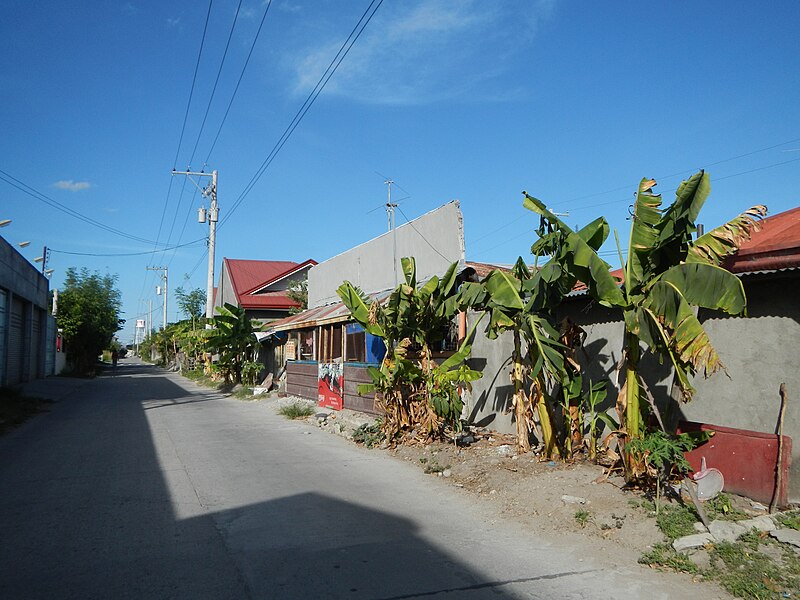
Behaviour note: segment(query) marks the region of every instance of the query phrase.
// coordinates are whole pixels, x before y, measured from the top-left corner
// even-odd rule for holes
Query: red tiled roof
[[[771,270],[800,267],[800,206],[766,218],[761,221],[759,230],[753,233],[751,239],[744,243],[735,255],[725,262],[725,267],[729,270],[736,273]]]

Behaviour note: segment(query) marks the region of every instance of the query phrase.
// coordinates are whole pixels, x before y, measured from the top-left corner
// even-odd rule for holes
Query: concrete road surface
[[[706,598],[725,597],[718,591],[637,566],[607,564],[614,557],[593,557],[558,540],[547,539],[482,511],[473,498],[412,466],[355,446],[339,437],[277,415],[270,402],[241,402],[198,387],[181,377],[128,359],[120,362],[118,372],[89,381],[51,379],[31,386],[33,391],[61,396],[51,410],[0,439],[0,599],[118,598],[237,598],[450,599]]]

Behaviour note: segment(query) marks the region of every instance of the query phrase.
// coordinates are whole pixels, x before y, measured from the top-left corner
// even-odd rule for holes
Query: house
[[[287,295],[287,290],[292,283],[306,279],[309,269],[318,263],[310,259],[302,263],[286,261],[245,260],[224,258],[218,285],[215,291],[214,307],[223,306],[227,303],[244,308],[248,317],[266,323],[287,316],[292,309],[296,309],[301,306]]]
[[[55,370],[56,336],[55,321],[48,309],[50,295],[48,279],[41,273],[10,244],[0,236],[0,386],[11,386],[45,376],[53,375]]]
[[[271,323],[267,331],[276,357],[282,356],[286,375],[286,391],[294,395],[319,400],[322,405],[338,409],[347,408],[369,412],[376,412],[372,396],[358,396],[357,384],[371,382],[366,366],[379,364],[385,352],[384,344],[352,321],[349,311],[340,300],[335,290],[347,279],[375,300],[385,300],[403,277],[400,258],[410,256],[416,257],[418,282],[445,272],[454,261],[464,267],[464,246],[463,219],[458,201],[453,201],[311,268],[308,274],[309,309],[302,313]]]

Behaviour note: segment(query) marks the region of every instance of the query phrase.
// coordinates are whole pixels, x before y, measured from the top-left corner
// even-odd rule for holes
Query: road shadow
[[[198,499],[193,482],[162,429],[156,445],[153,427],[143,407],[149,402],[191,396],[153,367],[136,365],[128,370],[141,378],[100,378],[57,405],[46,419],[37,420],[0,443],[0,598],[209,598],[332,598],[398,600],[402,598],[514,598],[504,581],[491,581],[423,538],[413,521],[318,493],[304,493],[217,512],[207,510]]]

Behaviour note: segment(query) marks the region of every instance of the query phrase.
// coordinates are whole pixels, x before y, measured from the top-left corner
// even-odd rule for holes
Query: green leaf
[[[406,283],[409,287],[414,288],[416,287],[416,266],[414,257],[402,257],[401,260],[402,269],[405,277]]]
[[[650,191],[656,184],[655,180],[644,178],[640,182],[634,206],[629,244],[629,251],[626,269],[625,286],[629,292],[644,282],[649,278],[649,263],[647,258],[654,247],[658,238],[658,233],[655,228],[661,217],[661,196],[654,194]]]
[[[439,283],[439,292],[442,297],[446,297],[450,295],[453,290],[458,278],[458,263],[454,262],[450,266],[447,271],[442,277]]]
[[[519,280],[508,273],[500,270],[493,270],[483,283],[491,298],[492,302],[502,307],[520,310],[524,308],[524,302],[520,295],[521,284]]]
[[[721,267],[704,263],[687,263],[673,266],[661,276],[660,280],[672,283],[681,293],[684,298],[692,305],[714,310],[719,310],[734,315],[742,314],[746,307],[746,299],[744,290],[741,280],[736,276]]]
[[[661,319],[672,334],[670,340],[670,346],[674,349],[679,361],[692,366],[694,370],[704,369],[706,376],[722,367],[719,357],[713,347],[707,334],[696,316],[692,307],[685,299],[675,285],[666,281],[657,281],[646,298],[646,305]]]

